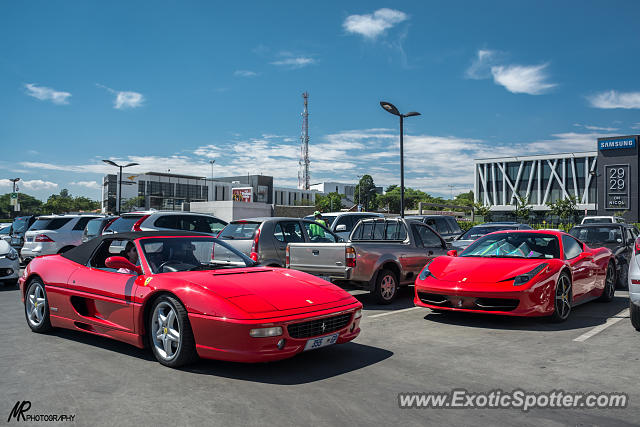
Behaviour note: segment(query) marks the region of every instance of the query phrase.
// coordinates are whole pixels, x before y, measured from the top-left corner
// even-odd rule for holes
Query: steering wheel
[[[181,261],[173,259],[169,259],[158,266],[158,271],[161,272],[166,265],[170,263],[181,263]]]

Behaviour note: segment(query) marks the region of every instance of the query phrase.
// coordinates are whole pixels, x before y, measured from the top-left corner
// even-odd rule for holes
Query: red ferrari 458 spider
[[[438,257],[425,266],[415,283],[415,305],[438,310],[490,313],[517,316],[549,316],[555,321],[566,321],[573,306],[592,300],[612,301],[615,290],[615,267],[611,251],[605,248],[592,249],[567,233],[541,230],[537,231],[525,230],[491,233],[475,241],[459,255],[453,250],[446,256]]]
[[[252,260],[220,240],[200,234],[179,232],[173,233],[143,232],[104,235],[59,255],[42,256],[33,260],[26,268],[20,284],[28,325],[34,332],[44,332],[53,327],[67,328],[116,339],[141,347],[150,346],[157,360],[164,365],[175,367],[188,363],[197,357],[246,362],[261,362],[283,359],[304,351],[353,340],[358,335],[362,304],[344,290],[309,274],[287,269],[261,267]]]

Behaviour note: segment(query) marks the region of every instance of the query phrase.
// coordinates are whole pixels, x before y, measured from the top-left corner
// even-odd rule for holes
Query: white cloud
[[[614,109],[618,108],[627,109],[640,109],[640,92],[620,92],[613,90],[603,92],[587,97],[592,107],[604,109]]]
[[[69,183],[71,184],[69,185],[80,186],[85,187],[91,189],[99,189],[103,187],[96,181],[74,181]]]
[[[22,189],[35,190],[45,190],[56,189],[59,185],[56,183],[38,179],[36,180],[22,180],[17,183],[18,188]],[[13,189],[13,183],[8,179],[0,179],[0,187],[4,188]]]
[[[258,76],[258,73],[248,70],[237,70],[234,72],[234,76],[243,77],[254,77]]]
[[[287,67],[296,69],[304,67],[316,63],[316,59],[306,56],[298,56],[296,57],[291,57],[285,58],[271,62],[272,65]]]
[[[634,124],[631,127],[631,129],[637,130],[640,129],[640,122],[638,122]]]
[[[530,66],[511,65],[505,66],[492,66],[491,71],[495,83],[503,86],[509,91],[513,93],[523,93],[533,95],[539,95],[558,85],[547,81],[548,77],[545,70],[549,64],[540,64],[542,65]]]
[[[72,97],[71,93],[62,91],[57,91],[51,88],[42,86],[37,86],[31,83],[25,84],[26,94],[40,100],[49,100],[57,105],[64,105],[69,104],[68,98]]]
[[[395,25],[408,19],[408,15],[402,11],[386,8],[381,8],[371,14],[357,15],[356,14],[348,16],[343,23],[343,28],[349,33],[357,34],[369,39],[374,39]]]
[[[114,101],[114,109],[124,109],[137,108],[142,106],[146,98],[140,93],[132,91],[118,91],[108,87],[101,84],[97,84],[95,85],[102,88],[117,96]]]
[[[574,126],[578,127],[582,127],[588,130],[597,131],[611,132],[620,130],[618,129],[620,128],[611,127],[607,127],[591,125],[583,125],[575,122]]]
[[[477,51],[477,56],[473,61],[470,67],[466,70],[465,74],[467,78],[474,79],[485,79],[491,77],[491,66],[494,62],[497,56],[497,52],[492,50],[481,49]]]

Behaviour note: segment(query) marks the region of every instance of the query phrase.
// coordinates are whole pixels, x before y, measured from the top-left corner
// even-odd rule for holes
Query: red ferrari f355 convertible
[[[192,361],[197,357],[246,362],[261,362],[283,359],[304,351],[353,340],[358,335],[362,304],[347,292],[321,279],[298,271],[260,266],[237,250],[212,237],[194,233],[177,232],[173,233],[142,232],[104,235],[59,255],[43,256],[35,259],[28,265],[20,282],[27,323],[34,332],[44,332],[53,327],[69,328],[126,342],[141,348],[149,345],[159,363],[176,368]]]
[[[438,257],[425,266],[415,282],[415,304],[436,310],[487,313],[516,316],[549,316],[555,321],[566,321],[573,306],[592,300],[611,301],[614,297],[616,277],[614,261],[611,251],[605,248],[591,248],[567,233],[542,230],[523,230],[491,233],[475,241],[459,255],[454,251],[450,251],[448,256]]]

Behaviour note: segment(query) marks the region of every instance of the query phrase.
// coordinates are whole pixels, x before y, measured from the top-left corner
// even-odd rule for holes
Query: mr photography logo
[[[23,421],[28,422],[74,422],[76,415],[74,414],[63,414],[41,413],[36,413],[30,412],[32,405],[30,401],[25,400],[23,401],[18,401],[10,412],[8,417],[7,422],[11,422],[12,418],[17,422]]]

